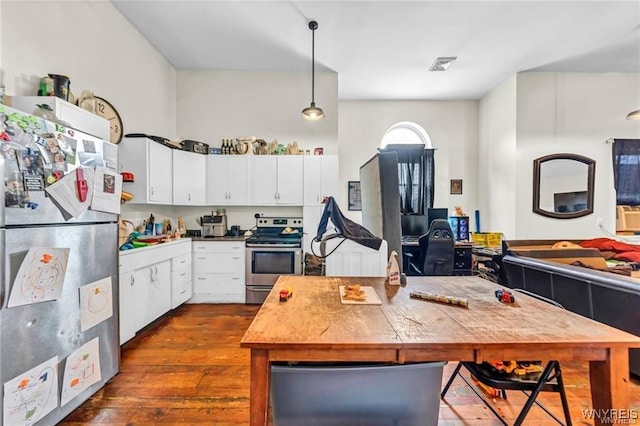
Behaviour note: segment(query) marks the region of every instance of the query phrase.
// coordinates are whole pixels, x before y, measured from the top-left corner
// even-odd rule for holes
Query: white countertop
[[[139,253],[145,251],[151,250],[155,248],[160,248],[183,243],[191,243],[191,238],[181,238],[179,239],[174,239],[160,243],[151,245],[144,247],[137,248],[126,250],[119,250],[120,256],[128,255],[132,253]]]

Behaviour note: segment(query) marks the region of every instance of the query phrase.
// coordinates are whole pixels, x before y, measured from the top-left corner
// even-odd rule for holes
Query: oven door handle
[[[246,246],[248,248],[257,248],[265,250],[268,250],[274,248],[283,248],[294,249],[299,249],[300,247],[299,245],[283,244],[265,244],[247,243]]]
[[[247,287],[247,291],[252,292],[270,292],[272,289],[272,287],[265,288],[259,287]]]

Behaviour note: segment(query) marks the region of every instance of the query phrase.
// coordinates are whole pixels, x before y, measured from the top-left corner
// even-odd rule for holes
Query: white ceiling
[[[315,34],[316,71],[330,70],[339,73],[339,99],[477,99],[518,71],[603,72],[640,72],[640,0],[610,1],[481,1],[325,1],[223,1],[111,0],[123,14],[176,69],[273,70],[311,71],[311,32],[307,26],[310,19],[320,24]],[[458,56],[447,72],[427,72],[437,56]]]

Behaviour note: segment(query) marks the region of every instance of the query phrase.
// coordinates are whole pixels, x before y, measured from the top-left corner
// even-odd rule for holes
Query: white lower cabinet
[[[188,303],[245,303],[245,246],[244,241],[195,241],[193,245],[193,295]]]
[[[172,259],[171,261],[172,265],[171,278],[172,285],[171,304],[171,310],[190,299],[192,295],[192,254],[189,246],[189,251]]]
[[[136,333],[142,326],[142,311],[137,308],[138,302],[143,297],[140,284],[136,282],[134,271],[120,272],[119,299],[119,311],[120,345],[134,337]]]
[[[119,275],[120,337],[120,345],[134,337],[137,332],[170,310],[187,300],[191,294],[191,239],[186,239],[150,247],[120,252]]]
[[[166,260],[152,265],[146,266],[135,271],[135,277],[142,291],[142,298],[138,300],[146,303],[138,303],[138,309],[142,310],[142,327],[152,322],[170,310],[171,286],[170,261]]]

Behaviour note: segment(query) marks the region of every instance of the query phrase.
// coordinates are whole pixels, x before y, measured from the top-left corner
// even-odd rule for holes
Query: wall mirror
[[[549,155],[535,159],[533,165],[533,212],[543,216],[561,219],[570,219],[585,216],[593,213],[594,184],[595,172],[595,160],[575,154],[562,153]]]

